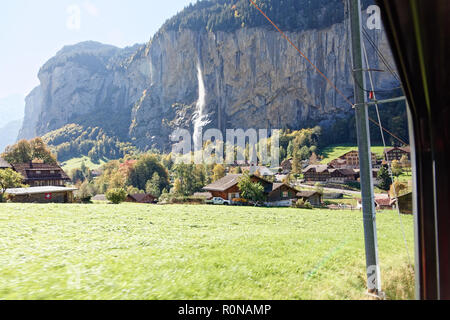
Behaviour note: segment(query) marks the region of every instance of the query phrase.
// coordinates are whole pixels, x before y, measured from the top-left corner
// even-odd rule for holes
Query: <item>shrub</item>
[[[299,199],[294,205],[295,208],[308,209],[313,209],[313,207],[307,200],[306,203],[303,199]]]
[[[126,191],[122,188],[116,188],[109,190],[106,194],[106,198],[111,202],[114,204],[118,204],[126,200],[127,196],[127,195]]]

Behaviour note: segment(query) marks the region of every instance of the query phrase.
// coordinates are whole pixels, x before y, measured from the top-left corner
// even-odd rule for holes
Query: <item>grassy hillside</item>
[[[104,164],[110,160],[104,159],[102,159],[97,162],[93,162],[90,157],[84,156],[83,157],[75,158],[69,160],[61,163],[62,168],[67,172],[69,172],[73,169],[80,168],[82,163],[84,162],[86,166],[87,167],[92,170],[98,169],[100,167]]]
[[[345,154],[350,151],[354,150],[358,150],[358,146],[352,145],[348,145],[345,144],[341,145],[335,145],[325,148],[321,151],[321,155],[325,158],[320,162],[323,164],[327,164],[333,160]],[[384,149],[383,146],[374,146],[370,149],[377,155],[377,158],[382,158],[384,153]]]
[[[0,212],[0,299],[356,299],[365,298],[365,265],[362,220],[360,212],[208,206],[159,206],[128,204],[116,205],[101,204],[87,205],[48,205],[2,204]],[[380,213],[378,217],[380,263],[384,288],[390,298],[412,298],[413,277],[406,266],[407,260],[397,216],[393,213]],[[410,250],[413,246],[413,218],[405,215],[404,219]]]

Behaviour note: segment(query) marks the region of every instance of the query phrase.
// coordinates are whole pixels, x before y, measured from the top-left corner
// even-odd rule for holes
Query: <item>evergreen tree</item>
[[[388,169],[384,166],[383,165],[379,171],[377,176],[380,181],[379,188],[383,190],[388,191],[389,190],[392,183],[392,182]]]

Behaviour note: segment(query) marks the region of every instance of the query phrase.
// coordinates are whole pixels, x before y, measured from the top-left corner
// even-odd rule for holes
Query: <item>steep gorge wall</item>
[[[84,43],[65,49],[42,68],[39,75],[42,86],[29,96],[26,109],[26,122],[19,138],[30,138],[33,134],[42,135],[70,123],[77,123],[88,126],[100,126],[123,140],[129,140],[143,150],[153,147],[164,149],[169,149],[169,136],[173,129],[180,127],[193,130],[193,118],[198,97],[197,65],[202,69],[206,92],[206,112],[211,122],[209,126],[224,130],[228,128],[301,128],[320,124],[326,126],[339,117],[348,116],[352,109],[279,33],[260,28],[243,28],[233,32],[194,32],[190,30],[159,32],[147,45],[124,49],[119,49],[94,43]],[[353,91],[350,50],[347,27],[343,22],[324,29],[287,33],[293,42],[325,73],[344,94],[352,100]],[[376,73],[376,84],[378,89],[389,89],[398,85],[388,73]],[[390,56],[385,36],[382,31],[369,31],[375,42],[386,56]],[[368,47],[371,67],[383,69],[373,49]]]

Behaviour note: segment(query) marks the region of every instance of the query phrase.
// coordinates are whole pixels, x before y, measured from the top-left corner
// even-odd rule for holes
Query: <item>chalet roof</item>
[[[297,196],[300,197],[305,198],[309,198],[317,194],[320,194],[316,191],[301,191],[297,193]]]
[[[154,199],[155,197],[153,195],[149,194],[131,194],[133,195],[128,195],[129,197],[133,199],[137,202],[141,202],[145,200],[148,197],[150,197]]]
[[[274,191],[284,186],[285,186],[297,193],[298,191],[298,190],[291,186],[285,183],[273,183],[272,190],[273,191]]]
[[[242,174],[228,174],[228,175],[209,185],[203,188],[206,191],[215,191],[222,192],[227,190],[236,185],[239,181],[239,179],[244,175]],[[268,186],[270,186],[271,188],[272,182],[267,180],[262,177],[255,175],[250,175],[251,177],[255,177],[265,185],[265,192],[269,192],[273,190],[267,190]]]
[[[11,166],[7,161],[0,157],[0,168],[3,169],[7,168],[11,168]]]
[[[27,180],[38,180],[53,179],[69,181],[71,180],[64,171],[58,164],[31,163],[24,163],[20,164],[12,164],[13,169],[19,173]],[[37,176],[37,171],[44,171],[41,175]],[[44,172],[47,171],[56,171],[53,174],[49,172]]]
[[[15,188],[5,190],[7,194],[16,195],[27,195],[34,194],[53,193],[64,192],[71,191],[75,191],[79,189],[75,188],[60,187],[52,186],[43,186],[41,187],[19,188]]]
[[[303,172],[307,172],[313,170],[318,173],[322,173],[328,170],[328,165],[310,165],[304,169]]]
[[[229,189],[230,188],[237,184],[242,176],[242,174],[228,174],[228,175],[205,187],[203,189],[207,191],[217,191],[222,192]]]
[[[387,154],[388,153],[394,150],[400,150],[410,154],[411,150],[409,146],[406,147],[393,147],[386,149]]]

